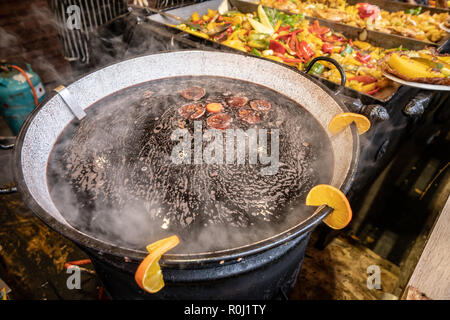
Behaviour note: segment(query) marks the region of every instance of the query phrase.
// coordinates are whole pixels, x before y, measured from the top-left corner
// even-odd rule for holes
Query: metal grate
[[[171,9],[194,4],[204,2],[208,0],[151,0],[152,3],[148,2],[151,6],[153,2],[154,3],[154,7],[161,9]]]

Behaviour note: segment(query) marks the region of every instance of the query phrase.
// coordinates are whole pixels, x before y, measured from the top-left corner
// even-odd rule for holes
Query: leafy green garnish
[[[353,51],[352,47],[348,44],[347,44],[344,50],[342,51],[341,56],[345,56],[347,54],[345,53],[350,54],[353,52]]]
[[[419,8],[412,8],[405,10],[405,13],[415,15],[419,15],[421,13],[422,7],[417,7]]]
[[[256,49],[255,48],[251,48],[251,53],[257,56],[261,56],[260,52]]]
[[[269,20],[273,27],[279,21],[281,20],[283,26],[290,25],[288,26],[292,27],[296,24],[304,20],[304,15],[302,14],[290,15],[279,11],[279,10],[272,8],[264,7],[264,10]]]

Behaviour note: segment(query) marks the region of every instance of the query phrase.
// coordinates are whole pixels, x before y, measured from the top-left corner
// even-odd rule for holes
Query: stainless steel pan
[[[312,114],[326,132],[328,124],[332,117],[346,110],[345,106],[327,89],[310,77],[294,71],[282,65],[258,58],[229,53],[198,51],[181,51],[156,54],[130,59],[104,68],[87,75],[48,97],[27,119],[18,136],[14,152],[15,161],[14,172],[17,188],[22,194],[25,202],[46,224],[84,247],[118,256],[142,259],[145,255],[144,251],[121,247],[114,243],[103,241],[76,230],[62,216],[50,195],[47,174],[47,164],[54,145],[60,135],[75,117],[84,117],[86,109],[98,101],[118,91],[153,80],[181,76],[200,76],[204,75],[224,77],[248,81],[274,90],[297,102]],[[330,211],[320,207],[310,216],[305,219],[301,219],[291,228],[269,238],[237,248],[233,248],[219,252],[206,252],[194,255],[184,254],[165,254],[164,264],[178,264],[197,262],[216,261],[240,257],[269,249],[299,236],[316,226]],[[353,125],[336,136],[332,136],[328,133],[334,158],[333,173],[330,184],[346,192],[350,186],[355,173],[359,150],[359,142],[356,129]]]

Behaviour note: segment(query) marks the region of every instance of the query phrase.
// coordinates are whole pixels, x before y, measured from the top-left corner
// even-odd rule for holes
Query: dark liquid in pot
[[[51,196],[64,218],[77,229],[96,238],[127,248],[144,249],[146,244],[176,233],[182,241],[173,253],[195,253],[233,248],[255,242],[277,234],[299,223],[310,216],[315,209],[304,205],[306,194],[315,184],[331,182],[333,159],[331,145],[323,129],[310,113],[289,98],[263,86],[235,79],[202,76],[161,79],[125,89],[105,98],[88,108],[86,117],[82,121],[73,120],[58,139],[51,154],[47,172]],[[268,164],[249,164],[247,151],[245,164],[225,164],[226,149],[224,132],[224,164],[173,164],[171,156],[172,150],[180,141],[173,141],[170,137],[174,130],[181,127],[193,134],[194,121],[183,118],[177,110],[189,102],[179,92],[194,86],[202,87],[207,91],[199,103],[222,102],[225,107],[224,111],[233,119],[230,129],[268,129],[267,142],[270,156],[270,129],[279,129],[279,159],[278,172],[273,175],[262,175],[260,170]],[[237,114],[239,109],[226,106],[226,98],[241,94],[251,100],[262,99],[269,101],[273,107],[267,112],[263,112],[259,124],[247,124]],[[211,114],[206,113],[196,121],[201,121],[203,132],[208,129],[206,119]],[[203,148],[209,143],[203,141]]]

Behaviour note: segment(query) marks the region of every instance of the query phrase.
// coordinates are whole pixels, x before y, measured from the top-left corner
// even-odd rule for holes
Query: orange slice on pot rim
[[[342,131],[353,122],[357,125],[358,134],[360,135],[366,132],[371,128],[371,124],[369,119],[363,115],[355,113],[347,112],[349,113],[342,113],[338,114],[332,118],[328,126],[329,131],[333,134],[336,134]]]
[[[324,218],[323,222],[333,229],[342,229],[348,225],[352,218],[352,211],[348,199],[342,191],[330,185],[322,184],[314,187],[310,190],[306,198],[306,205],[311,206],[317,206],[326,205],[334,209],[328,216]]]
[[[155,293],[161,290],[165,286],[162,273],[159,263],[161,256],[179,244],[179,238],[175,235],[170,237],[162,239],[153,243],[149,244],[146,248],[149,252],[149,254],[141,263],[136,271],[135,276],[135,280],[139,287],[146,291],[150,293]]]

